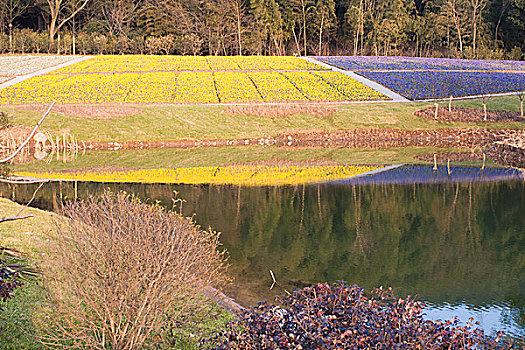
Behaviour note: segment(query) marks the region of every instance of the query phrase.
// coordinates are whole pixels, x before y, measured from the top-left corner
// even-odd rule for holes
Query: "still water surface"
[[[465,322],[472,315],[488,333],[503,330],[517,338],[525,338],[525,184],[522,180],[505,173],[503,178],[498,176],[480,181],[462,179],[454,181],[374,181],[364,180],[318,185],[291,187],[256,187],[78,183],[76,193],[79,198],[102,192],[109,188],[115,191],[123,190],[172,208],[175,190],[178,198],[183,199],[181,212],[187,216],[195,215],[195,219],[201,226],[222,232],[221,240],[230,255],[231,273],[236,280],[226,291],[242,304],[249,305],[281,293],[318,282],[344,280],[369,289],[380,286],[392,286],[400,296],[417,295],[428,302],[427,317],[435,319],[449,319],[455,315]],[[35,202],[36,207],[53,210],[61,200],[75,198],[75,185],[71,183],[51,183],[40,190]],[[33,188],[1,186],[1,195],[23,202],[31,198]],[[272,291],[271,269],[279,282]]]

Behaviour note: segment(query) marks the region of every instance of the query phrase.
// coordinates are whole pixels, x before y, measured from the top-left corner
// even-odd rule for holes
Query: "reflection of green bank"
[[[13,166],[13,171],[53,171],[97,167],[108,167],[157,168],[166,168],[204,166],[223,166],[235,164],[258,163],[279,165],[291,162],[298,162],[324,165],[332,163],[341,164],[393,164],[422,163],[413,158],[418,155],[453,151],[449,149],[422,147],[414,147],[368,150],[344,148],[302,149],[287,149],[276,147],[245,146],[237,147],[198,148],[182,149],[157,149],[126,151],[96,151],[73,154],[59,155],[53,154],[49,155],[48,161],[27,163],[20,165]]]
[[[465,301],[479,306],[505,300],[515,308],[525,308],[525,194],[524,182],[511,181],[486,183],[401,185],[324,185],[275,188],[220,186],[195,186],[124,184],[77,184],[76,193],[78,197],[100,193],[108,188],[127,191],[172,208],[173,190],[183,199],[182,212],[188,216],[196,213],[196,221],[204,227],[210,226],[222,233],[222,241],[230,254],[231,271],[237,281],[229,292],[241,302],[250,303],[265,297],[311,283],[342,279],[369,288],[381,285],[392,286],[402,294],[416,294],[435,303]],[[61,198],[74,198],[75,183],[54,183],[45,185],[36,196],[35,205],[50,209],[58,206]],[[1,185],[0,193],[24,202],[30,198],[35,188]],[[279,286],[270,292],[270,269],[274,272]]]

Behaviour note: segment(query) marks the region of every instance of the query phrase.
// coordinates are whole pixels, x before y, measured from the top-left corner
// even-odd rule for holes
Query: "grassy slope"
[[[0,312],[0,349],[37,349],[41,347],[35,336],[41,317],[38,317],[43,306],[42,297],[42,290],[37,280],[32,279],[25,281],[23,288],[16,290],[13,298],[4,304],[6,309]],[[37,209],[27,208],[23,214],[31,214],[35,216],[29,219],[0,223],[0,245],[28,253],[34,258],[38,258],[38,245],[46,230],[50,230],[51,214]],[[23,207],[6,199],[0,198],[0,216],[7,217],[16,215]]]
[[[412,114],[417,110],[433,104],[416,102],[418,103],[363,103],[332,105],[338,111],[328,118],[304,114],[298,114],[286,117],[274,118],[245,115],[232,115],[225,113],[225,106],[172,106],[168,105],[150,106],[137,106],[143,113],[132,116],[98,120],[52,113],[43,124],[42,129],[50,132],[54,135],[61,135],[63,130],[69,130],[79,141],[132,141],[194,139],[214,139],[274,136],[280,131],[314,129],[325,130],[361,128],[384,128],[425,129],[468,126],[476,126],[472,124],[456,123],[443,124],[418,118]],[[11,116],[12,124],[30,126],[34,125],[40,116],[40,112],[19,110],[13,107],[0,107],[0,110],[8,112]],[[488,103],[489,109],[519,110],[519,101],[516,96],[491,98]],[[464,105],[480,107],[482,102],[469,100],[454,102],[455,106]],[[514,128],[521,127],[520,123],[488,124],[489,128],[509,127]]]
[[[0,312],[0,349],[42,349],[35,335],[38,334],[38,329],[45,329],[45,305],[43,291],[37,278],[25,281],[23,288],[16,290],[13,298],[3,304],[4,310]],[[38,246],[46,230],[51,230],[51,222],[53,214],[33,208],[24,209],[24,214],[31,214],[35,216],[29,219],[0,223],[0,246],[12,248],[28,253],[34,258],[38,258],[39,252]],[[209,335],[209,331],[221,329],[225,322],[231,319],[230,315],[214,306],[210,306],[208,320],[203,323],[195,323],[187,330],[183,330],[175,333],[175,345],[172,349],[199,349],[196,335],[203,333]],[[8,217],[16,215],[23,207],[4,198],[0,198],[0,217]]]

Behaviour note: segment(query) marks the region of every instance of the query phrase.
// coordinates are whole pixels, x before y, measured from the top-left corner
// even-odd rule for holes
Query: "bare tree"
[[[444,13],[447,18],[452,21],[458,38],[458,44],[460,52],[463,53],[464,47],[464,41],[465,23],[467,20],[466,5],[465,0],[446,0],[444,8]]]
[[[471,11],[472,17],[471,16],[472,30],[472,46],[474,55],[476,55],[477,49],[478,26],[481,19],[483,9],[487,6],[487,0],[468,0],[471,7]]]
[[[50,18],[49,27],[49,38],[51,43],[53,44],[55,36],[60,29],[67,23],[77,14],[84,9],[90,0],[45,0],[48,6]],[[61,15],[63,17],[61,20]]]
[[[29,6],[31,6],[31,2],[26,0],[0,0],[0,10],[3,14],[7,23],[9,39],[9,46],[10,52],[13,52],[13,39],[12,34],[13,24],[14,20],[24,13]]]
[[[127,37],[128,35],[130,23],[134,18],[139,7],[140,3],[136,1],[108,0],[106,0],[101,2],[101,9],[103,15],[106,20],[110,36],[119,35]]]
[[[494,40],[494,49],[498,49],[498,45],[499,27],[500,29],[501,22],[504,16],[512,4],[512,0],[501,0],[501,5],[500,9],[497,23],[495,27]]]

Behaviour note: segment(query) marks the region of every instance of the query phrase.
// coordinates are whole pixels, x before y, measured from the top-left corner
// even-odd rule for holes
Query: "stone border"
[[[20,76],[16,76],[16,77],[5,82],[0,84],[0,90],[7,88],[22,82],[31,78],[49,73],[58,69],[62,68],[93,58],[93,56],[83,56],[55,66],[42,69],[38,71],[24,75]],[[46,56],[41,56],[44,57]]]
[[[362,83],[372,89],[377,91],[390,98],[394,102],[411,102],[408,99],[399,94],[398,94],[382,85],[375,82],[357,74],[351,71],[344,70],[316,60],[312,58],[308,57],[300,57],[302,59],[315,64],[323,67],[328,68],[333,71],[341,73],[350,77]]]

